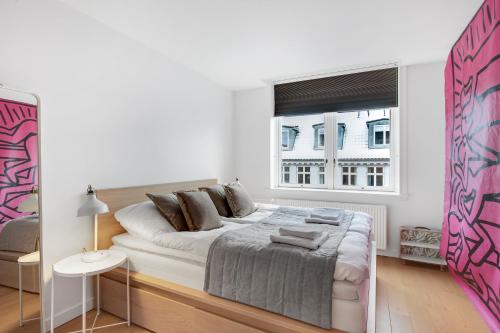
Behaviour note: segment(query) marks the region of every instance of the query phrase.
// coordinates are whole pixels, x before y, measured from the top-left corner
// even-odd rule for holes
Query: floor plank
[[[411,332],[415,333],[450,332],[471,332],[480,333],[489,331],[486,325],[458,285],[453,280],[448,272],[443,272],[434,266],[408,263],[404,266],[397,258],[379,257],[377,271],[377,294],[376,327],[377,333],[400,333]],[[28,322],[23,328],[18,328],[18,295],[17,290],[0,286],[0,332],[17,333],[39,333],[39,321]],[[25,293],[25,312],[27,316],[36,316],[38,312],[38,294]],[[134,325],[128,327],[124,325],[107,328],[97,331],[103,333],[141,333],[149,331]],[[56,332],[66,332],[81,329],[81,316],[56,329]],[[104,325],[120,321],[117,317],[103,312],[97,321],[97,325]],[[87,315],[87,324],[91,325],[96,311],[90,311]]]

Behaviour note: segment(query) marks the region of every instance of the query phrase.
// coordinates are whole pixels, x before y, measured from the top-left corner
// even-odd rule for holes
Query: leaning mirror
[[[0,332],[41,332],[41,312],[40,278],[41,274],[40,255],[41,225],[39,215],[39,110],[40,104],[39,99],[36,95],[0,85],[0,311],[2,320],[0,320]]]

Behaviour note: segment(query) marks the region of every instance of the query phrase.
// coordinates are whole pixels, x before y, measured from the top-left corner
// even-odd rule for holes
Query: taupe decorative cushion
[[[145,195],[154,203],[156,207],[165,219],[174,227],[176,231],[188,231],[189,229],[188,225],[178,201],[176,195],[171,193],[166,195],[156,195],[148,193]]]
[[[223,185],[218,184],[212,186],[199,188],[203,191],[207,192],[210,198],[213,202],[220,216],[228,217],[232,216],[232,212],[227,200]]]
[[[235,182],[228,185],[223,186],[225,191],[227,200],[232,212],[233,216],[238,217],[243,217],[255,212],[257,208],[255,206],[249,194],[243,186],[239,182]]]
[[[177,197],[190,231],[204,231],[222,227],[222,223],[217,210],[209,195],[205,192],[201,191],[188,191],[186,192],[177,192]]]

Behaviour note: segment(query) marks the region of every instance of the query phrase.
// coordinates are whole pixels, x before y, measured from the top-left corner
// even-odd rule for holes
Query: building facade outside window
[[[392,112],[397,112],[397,109],[385,110],[365,110],[353,112],[316,114],[304,116],[294,116],[277,118],[282,133],[280,143],[281,151],[279,155],[279,185],[286,187],[297,187],[388,191],[393,190],[393,171],[391,151],[392,142],[390,133]]]

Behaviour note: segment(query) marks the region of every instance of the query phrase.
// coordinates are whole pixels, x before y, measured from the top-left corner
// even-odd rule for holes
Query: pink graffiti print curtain
[[[500,331],[500,267],[499,263],[500,229],[500,35],[498,29],[500,21],[500,0],[486,0],[471,21],[451,50],[445,70],[446,124],[445,187],[443,233],[441,244],[441,254],[446,260],[450,271],[479,311],[492,330],[496,332]]]
[[[0,98],[0,232],[4,223],[14,218],[30,214],[17,211],[19,205],[34,186],[38,186],[38,178],[37,174],[38,162],[37,107],[33,105]]]

